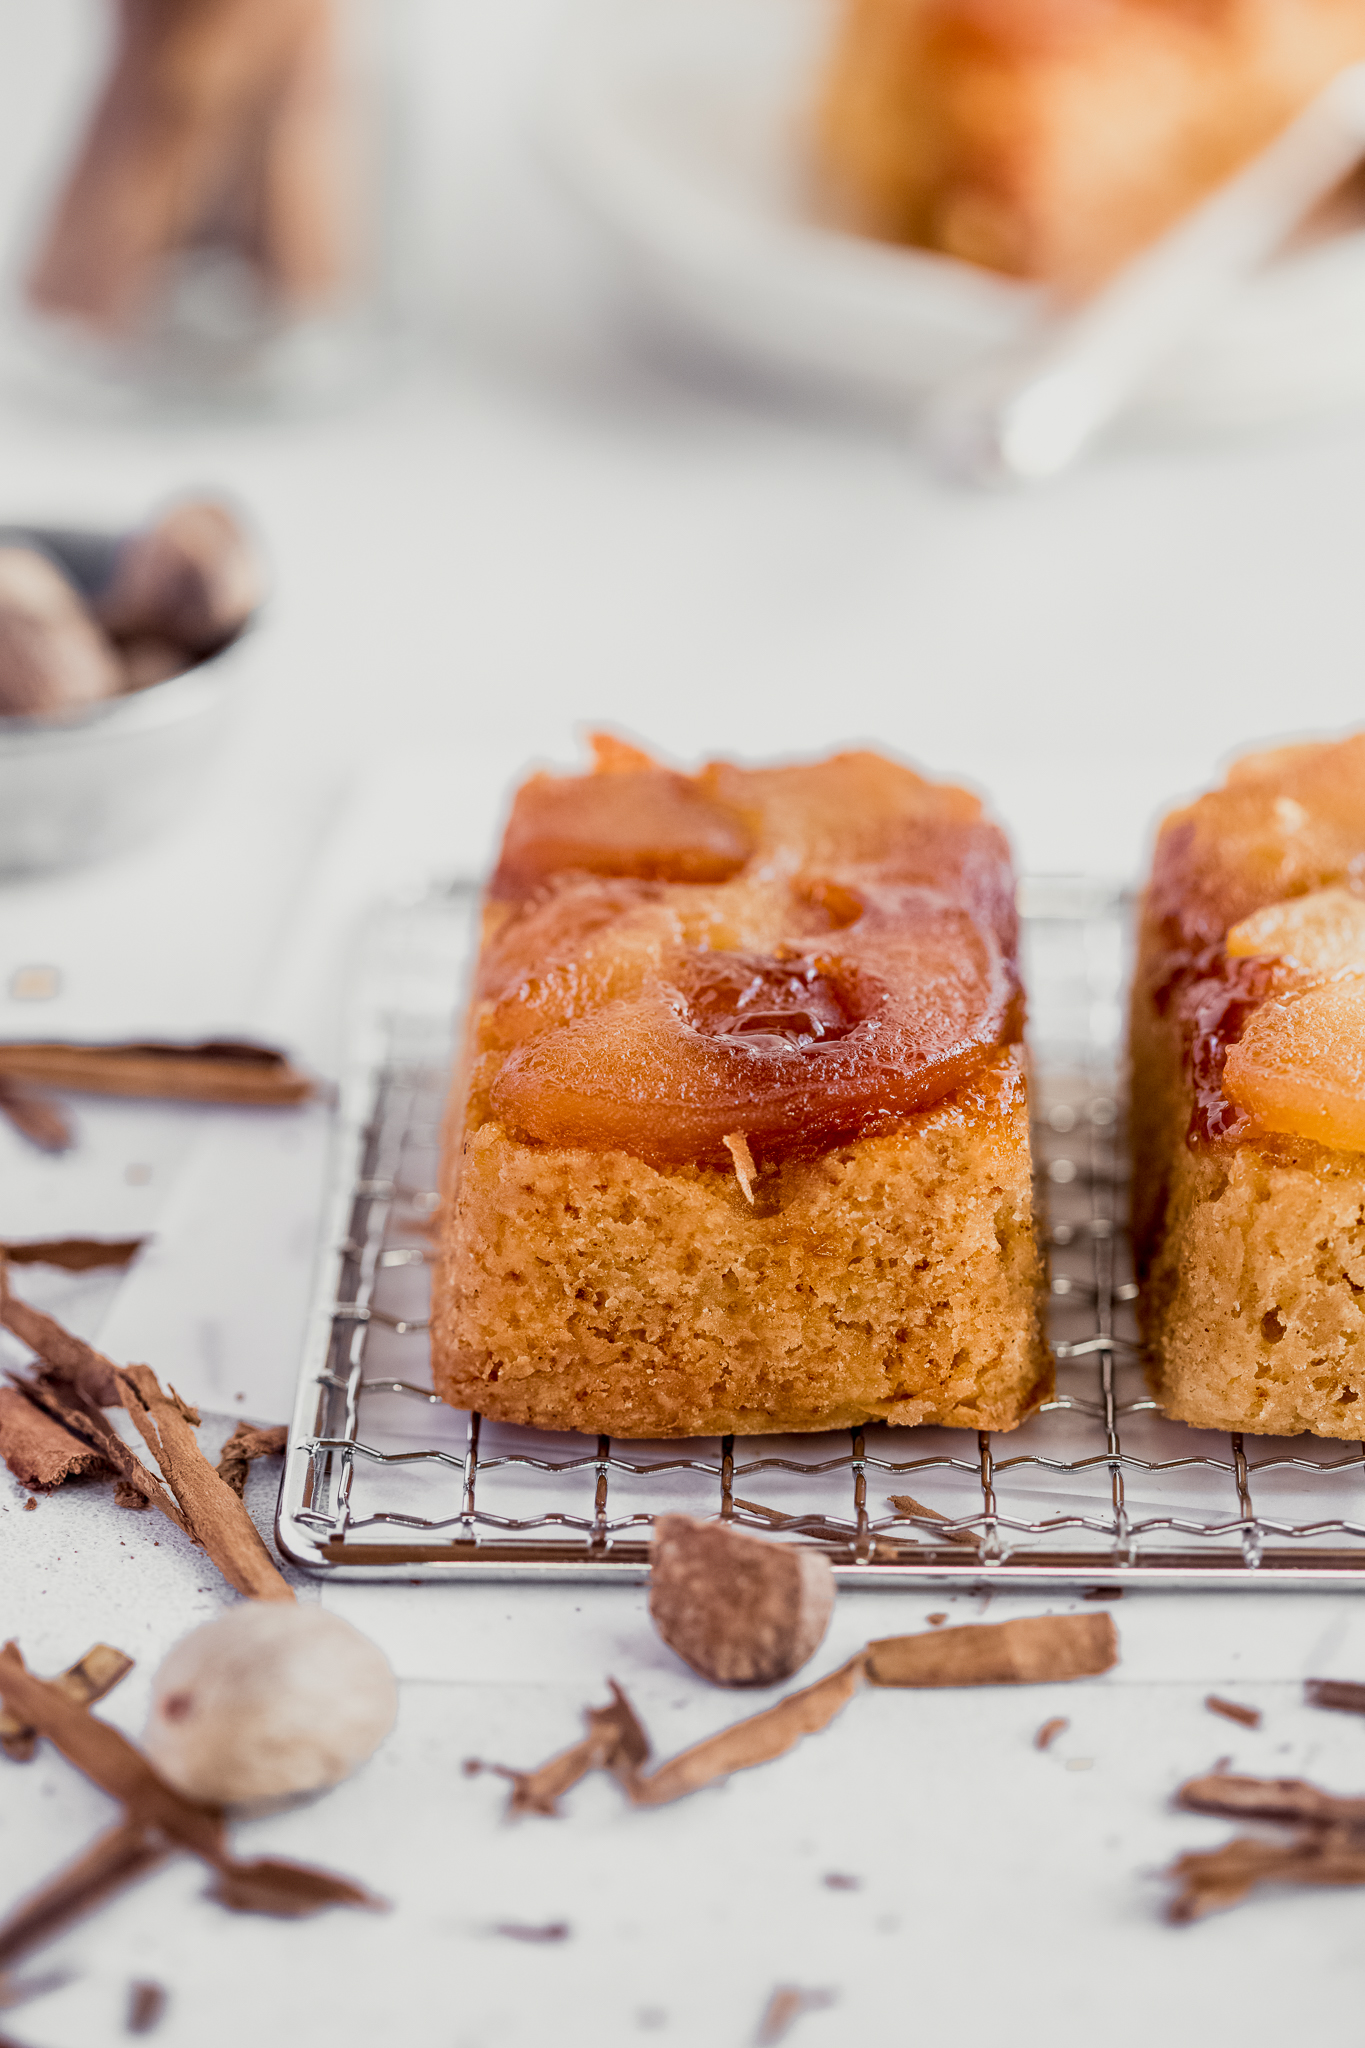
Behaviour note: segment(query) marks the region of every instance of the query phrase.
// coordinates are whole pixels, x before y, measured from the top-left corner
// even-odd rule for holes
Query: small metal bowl
[[[0,716],[0,878],[31,874],[95,861],[149,838],[187,810],[218,754],[242,685],[235,672],[242,636],[180,676],[110,700],[66,720]],[[85,596],[95,595],[108,579],[122,536],[57,529],[0,529],[0,545],[34,545],[54,558]]]

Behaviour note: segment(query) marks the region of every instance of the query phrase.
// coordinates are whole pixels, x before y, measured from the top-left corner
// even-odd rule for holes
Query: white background
[[[325,1069],[335,1060],[345,944],[368,898],[431,867],[476,868],[510,774],[530,756],[569,759],[584,723],[611,722],[688,761],[718,750],[762,756],[869,738],[987,789],[1028,868],[1134,875],[1154,813],[1243,742],[1360,720],[1365,423],[1333,421],[1242,444],[1120,445],[1046,497],[990,500],[951,493],[924,472],[905,428],[770,391],[648,331],[540,165],[531,138],[536,81],[558,24],[558,0],[429,0],[408,9],[411,293],[421,329],[408,370],[347,416],[260,423],[114,422],[0,395],[0,518],[125,523],[187,484],[229,487],[252,509],[270,552],[278,595],[249,652],[237,735],[192,825],[91,876],[0,887],[0,991],[16,964],[53,960],[87,1020],[148,1009],[281,1032]],[[458,2048],[662,2040],[740,2048],[778,1982],[837,1994],[793,2032],[800,2046],[865,2041],[1186,2043],[1358,2030],[1360,1896],[1267,1899],[1189,1932],[1162,1926],[1160,1868],[1226,1829],[1168,1811],[1170,1788],[1217,1758],[1362,1789],[1365,1727],[1299,1705],[1303,1675],[1365,1676],[1365,1614],[1348,1597],[1128,1598],[1117,1607],[1123,1665],[1084,1689],[866,1698],[796,1757],[667,1812],[629,1814],[606,1782],[584,1786],[561,1821],[504,1825],[497,1781],[460,1775],[467,1754],[531,1763],[571,1739],[609,1671],[630,1686],[663,1754],[739,1710],[689,1676],[652,1638],[640,1593],[403,1589],[326,1594],[386,1645],[404,1681],[401,1727],[373,1766],[327,1801],[238,1835],[350,1871],[395,1901],[392,1915],[287,1925],[226,1917],[179,1864],[50,1952],[71,1980],[4,2023],[31,2048],[97,2048],[120,2039],[131,1978],[167,1985],[166,2048],[249,2040]],[[31,1278],[76,1323],[191,1387],[211,1371],[258,1415],[287,1412],[321,1160],[320,1134],[273,1118],[82,1102],[76,1153],[43,1162],[0,1128],[0,1234],[155,1230],[154,1259],[126,1287]],[[0,1619],[39,1670],[55,1670],[104,1635],[140,1658],[107,1712],[135,1731],[160,1650],[222,1599],[216,1576],[175,1535],[76,1492],[29,1513],[0,1474]],[[0,0],[0,186],[14,255],[96,55],[99,12],[84,0]],[[0,1905],[80,1847],[109,1814],[106,1800],[48,1756],[0,1771]],[[865,1635],[921,1626],[928,1601],[846,1596],[816,1672]],[[1211,1719],[1200,1702],[1212,1685],[1267,1709],[1260,1735]],[[494,1929],[563,1920],[568,1940],[527,1946]],[[1045,1757],[1030,1739],[1057,1712],[1072,1728]],[[277,1182],[278,1215],[242,1198]]]

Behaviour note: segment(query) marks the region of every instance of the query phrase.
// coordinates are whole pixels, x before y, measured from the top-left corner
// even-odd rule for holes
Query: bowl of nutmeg
[[[137,531],[115,534],[40,527],[0,526],[0,875],[31,873],[97,859],[146,838],[187,808],[218,750],[235,694],[232,653],[262,601],[266,584],[260,556],[240,520],[221,502],[194,500],[174,504]]]

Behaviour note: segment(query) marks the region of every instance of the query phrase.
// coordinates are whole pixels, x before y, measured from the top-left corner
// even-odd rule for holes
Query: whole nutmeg
[[[0,546],[0,715],[46,717],[84,709],[113,695],[121,688],[122,676],[114,651],[86,610],[80,596],[52,561],[35,549]]]
[[[119,548],[111,580],[97,598],[96,609],[103,626],[116,640],[130,642],[167,641],[194,657],[203,657],[222,647],[239,632],[265,596],[265,574],[259,555],[240,522],[226,506],[212,501],[189,501],[173,507],[149,527],[128,537]]]
[[[835,1583],[828,1559],[814,1550],[755,1537],[720,1524],[674,1514],[655,1518],[651,1551],[650,1612],[659,1634],[692,1668],[714,1683],[733,1686],[773,1684],[792,1675],[807,1662],[826,1634],[835,1599]]]
[[[398,1707],[394,1675],[377,1647],[346,1621],[321,1609],[288,1602],[246,1603],[188,1634],[171,1649],[156,1675],[144,1749],[157,1771],[186,1796],[208,1804],[234,1806],[268,1802],[337,1784],[369,1757],[392,1728]]]

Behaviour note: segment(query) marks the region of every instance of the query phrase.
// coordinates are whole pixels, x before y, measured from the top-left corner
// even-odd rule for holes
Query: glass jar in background
[[[106,68],[75,135],[65,170],[41,213],[19,286],[11,355],[19,374],[68,396],[76,385],[96,399],[140,398],[191,406],[269,407],[335,403],[369,384],[392,354],[398,324],[393,257],[402,9],[396,0],[110,0],[113,33]]]

